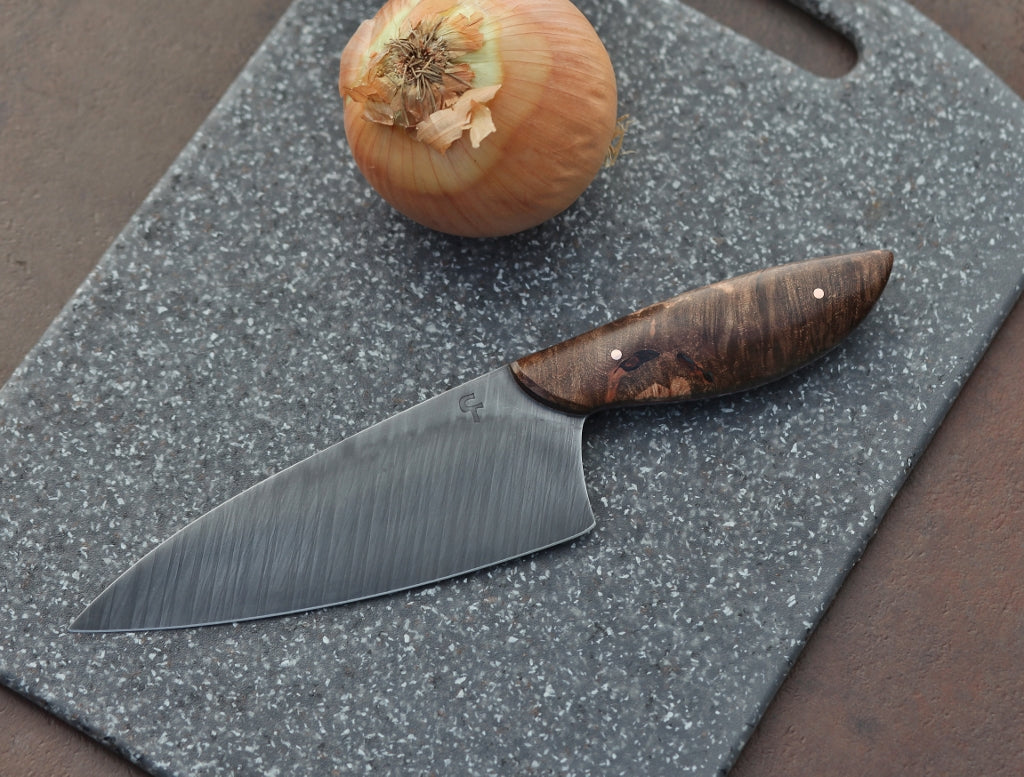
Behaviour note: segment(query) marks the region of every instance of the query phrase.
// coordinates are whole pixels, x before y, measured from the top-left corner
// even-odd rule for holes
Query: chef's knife
[[[834,347],[866,316],[886,285],[894,259],[889,251],[872,251],[798,262],[748,274],[691,291],[524,358],[406,410],[268,478],[211,510],[153,549],[100,594],[71,625],[74,631],[127,631],[207,625],[280,615],[349,602],[439,581],[559,544],[585,533],[595,525],[582,470],[581,434],[585,415],[609,407],[710,397],[751,388],[787,374]]]

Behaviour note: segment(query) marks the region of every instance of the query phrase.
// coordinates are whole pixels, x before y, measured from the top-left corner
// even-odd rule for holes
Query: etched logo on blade
[[[474,393],[469,393],[459,398],[459,408],[464,413],[471,413],[473,418],[474,423],[480,422],[479,410],[483,407],[482,401],[477,400]]]

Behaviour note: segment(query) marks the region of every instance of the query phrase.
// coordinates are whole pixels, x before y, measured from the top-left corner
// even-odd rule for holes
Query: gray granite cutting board
[[[370,3],[298,0],[0,396],[0,679],[158,774],[714,774],[727,768],[1019,292],[1024,271],[1024,109],[1009,90],[941,32],[901,2],[824,0],[809,4],[857,42],[861,62],[846,78],[814,78],[672,0],[584,3],[618,69],[622,112],[633,116],[624,156],[561,218],[510,240],[466,241],[433,234],[396,216],[359,178],[346,149],[334,84],[336,57]],[[247,485],[400,409],[533,350],[695,285],[783,261],[874,246],[894,249],[898,260],[890,285],[872,316],[839,350],[785,381],[747,395],[683,406],[605,413],[587,423],[583,454],[598,529],[569,546],[438,586],[346,607],[235,626],[132,635],[70,635],[66,628],[77,611],[128,564],[185,523]]]

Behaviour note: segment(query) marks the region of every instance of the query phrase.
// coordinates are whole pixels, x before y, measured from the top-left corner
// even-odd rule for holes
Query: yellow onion
[[[591,24],[569,0],[391,0],[360,26],[341,54],[339,83],[347,138],[357,165],[370,184],[399,212],[432,229],[463,236],[497,236],[521,231],[551,218],[572,204],[600,171],[616,131],[616,85],[610,58]]]

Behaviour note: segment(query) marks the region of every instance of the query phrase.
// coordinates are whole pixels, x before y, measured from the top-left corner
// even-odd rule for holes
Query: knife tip
[[[111,628],[109,624],[104,622],[104,616],[96,606],[97,602],[94,601],[79,613],[69,625],[68,631],[72,633],[102,633],[118,630],[115,628]]]
[[[94,632],[98,630],[89,624],[89,608],[85,608],[70,624],[67,630],[72,633],[87,633]]]

